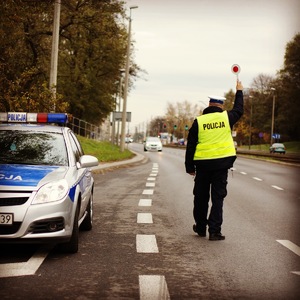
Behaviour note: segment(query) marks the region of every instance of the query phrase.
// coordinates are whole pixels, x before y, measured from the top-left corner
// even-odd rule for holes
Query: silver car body
[[[286,149],[284,145],[285,144],[279,143],[274,143],[270,148],[270,153],[281,153],[285,154],[286,153]]]
[[[48,137],[54,135],[63,136],[63,142],[57,145],[56,152],[66,151],[66,162],[61,161],[57,164],[34,163],[5,161],[6,156],[0,153],[0,242],[24,241],[37,242],[68,242],[74,233],[74,223],[76,212],[78,216],[78,227],[84,220],[88,213],[91,213],[92,197],[94,182],[90,167],[98,165],[98,161],[95,157],[84,155],[80,145],[75,135],[69,128],[49,125],[15,124],[0,124],[0,133],[14,135],[17,131],[19,135],[26,134],[38,135]],[[10,145],[2,145],[0,151],[14,151],[18,147],[17,142]],[[51,153],[45,158],[52,160]],[[37,147],[42,145],[33,145]]]
[[[163,147],[160,138],[156,137],[147,137],[144,144],[144,151],[162,151]]]

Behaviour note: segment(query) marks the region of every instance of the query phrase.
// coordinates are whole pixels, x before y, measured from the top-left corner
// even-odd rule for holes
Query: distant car
[[[134,140],[130,137],[125,137],[125,143],[132,143],[133,141]]]
[[[237,150],[237,142],[235,140],[234,143],[235,150]]]
[[[161,138],[155,137],[147,137],[144,144],[144,151],[162,151],[163,145],[162,147],[162,143],[160,139]]]
[[[274,143],[270,148],[270,153],[276,153],[285,154],[286,152],[286,150],[284,144],[280,143]]]
[[[182,138],[178,140],[178,145],[185,145],[185,141],[184,138]]]
[[[72,253],[78,252],[78,245],[79,229],[86,230],[92,230],[94,180],[90,168],[98,165],[98,158],[89,155],[85,155],[77,138],[69,127],[48,124],[67,124],[67,114],[53,113],[25,113],[0,113],[0,131],[0,243],[59,243],[62,251]]]

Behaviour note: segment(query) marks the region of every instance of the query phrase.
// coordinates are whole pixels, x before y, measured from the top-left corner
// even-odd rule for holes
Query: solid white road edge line
[[[49,253],[53,247],[54,246],[44,246],[46,247],[39,248],[36,252],[27,262],[19,263],[0,264],[0,278],[9,277],[21,276],[34,275]]]

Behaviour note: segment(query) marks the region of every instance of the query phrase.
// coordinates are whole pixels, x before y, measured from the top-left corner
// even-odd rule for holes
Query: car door
[[[84,153],[80,144],[74,133],[71,131],[69,131],[69,137],[71,144],[72,150],[75,156],[76,162],[76,181],[80,190],[81,196],[81,204],[79,216],[81,218],[86,210],[86,208],[88,204],[90,198],[92,186],[92,174],[90,169],[88,168],[81,168],[80,165],[80,159],[84,154]]]

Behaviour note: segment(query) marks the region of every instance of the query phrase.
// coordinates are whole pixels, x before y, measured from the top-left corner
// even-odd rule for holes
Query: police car
[[[67,114],[62,113],[0,113],[0,243],[25,242],[36,243],[60,243],[61,250],[76,254],[78,250],[78,244],[79,228],[83,230],[91,230],[92,226],[94,180],[92,176],[90,168],[99,164],[97,158],[89,155],[85,155],[77,138],[70,128],[64,126],[67,122]],[[54,123],[62,126],[53,125]]]

